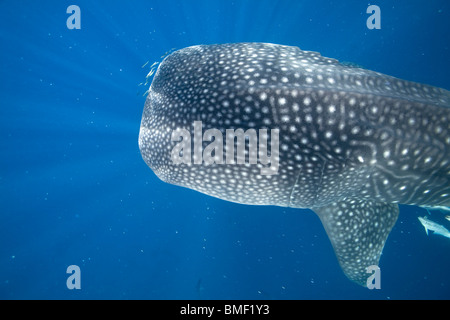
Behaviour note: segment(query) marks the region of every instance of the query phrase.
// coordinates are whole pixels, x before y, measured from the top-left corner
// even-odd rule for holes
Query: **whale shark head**
[[[367,268],[378,263],[385,242],[398,216],[398,203],[431,206],[448,206],[450,202],[450,93],[442,89],[406,81],[357,67],[341,64],[336,60],[294,47],[262,43],[238,43],[234,44],[193,46],[171,53],[160,65],[152,82],[144,108],[139,137],[139,146],[144,160],[161,180],[229,201],[245,204],[310,208],[318,214],[329,236],[343,271],[352,280],[364,286],[368,277]]]

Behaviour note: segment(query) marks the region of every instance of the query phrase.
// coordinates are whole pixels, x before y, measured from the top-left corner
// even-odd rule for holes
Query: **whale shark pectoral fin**
[[[385,243],[389,234],[397,219],[399,213],[398,204],[393,204],[381,203],[369,200],[362,200],[349,199],[338,202],[322,207],[312,208],[319,216],[332,244],[340,265],[347,277],[351,280],[366,287],[367,279],[370,275],[366,270],[370,265],[378,265],[379,259]]]

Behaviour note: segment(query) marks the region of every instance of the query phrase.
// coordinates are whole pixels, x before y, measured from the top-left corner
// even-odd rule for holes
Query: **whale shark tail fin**
[[[319,216],[332,244],[340,265],[347,277],[351,280],[365,287],[367,284],[367,279],[370,275],[367,270],[368,266],[378,265],[383,248],[389,234],[397,219],[399,212],[398,204],[393,204],[381,203],[369,200],[364,200],[346,199],[346,200],[313,209]]]

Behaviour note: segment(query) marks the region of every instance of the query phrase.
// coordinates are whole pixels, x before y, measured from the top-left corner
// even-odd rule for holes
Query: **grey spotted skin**
[[[425,206],[450,206],[450,92],[443,89],[402,80],[365,69],[343,65],[336,60],[294,47],[263,43],[238,43],[218,45],[203,45],[186,48],[170,54],[160,65],[150,87],[143,114],[139,138],[139,146],[144,160],[160,179],[169,183],[193,189],[218,198],[243,204],[309,208],[318,214],[332,243],[342,269],[351,280],[365,286],[367,277],[366,268],[371,265],[377,265],[386,240],[398,216],[398,203]],[[201,121],[205,130],[214,128],[223,132],[227,129],[279,129],[279,169],[275,175],[261,175],[262,164],[174,164],[170,156],[176,142],[171,140],[172,131],[182,128],[192,132],[193,121]]]

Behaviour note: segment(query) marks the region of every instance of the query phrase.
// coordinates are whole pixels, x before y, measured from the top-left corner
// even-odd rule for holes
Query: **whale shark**
[[[143,159],[158,177],[168,183],[192,189],[227,201],[251,205],[268,205],[312,209],[321,220],[343,271],[349,279],[363,286],[367,286],[367,268],[378,264],[387,238],[399,215],[399,204],[433,207],[450,207],[450,92],[444,89],[403,80],[324,57],[313,51],[304,51],[297,47],[265,43],[233,43],[231,44],[199,45],[181,49],[170,54],[160,63],[149,88],[140,125],[139,146]],[[236,143],[236,150],[224,144],[230,130],[234,134],[229,141]],[[263,170],[276,163],[275,171],[265,175]],[[270,163],[256,156],[264,154],[272,158]],[[234,156],[228,161],[222,161],[225,154]],[[274,130],[277,130],[277,144],[269,144],[275,140]]]

